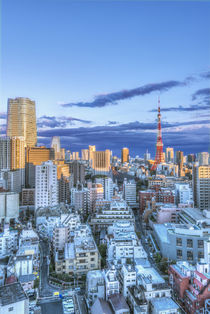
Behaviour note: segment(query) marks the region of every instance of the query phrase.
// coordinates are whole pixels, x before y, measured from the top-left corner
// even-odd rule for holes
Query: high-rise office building
[[[87,149],[82,149],[82,160],[83,160],[87,161],[89,158],[89,150]]]
[[[74,185],[77,185],[78,183],[83,184],[85,183],[85,166],[82,162],[78,161],[74,160],[76,161],[71,162],[70,165],[70,173],[71,173],[73,177],[73,181]]]
[[[166,150],[166,155],[165,153],[166,159],[165,157],[166,162],[174,162],[174,149],[170,147],[167,147]]]
[[[121,163],[123,163],[127,162],[128,164],[129,160],[129,149],[127,148],[122,148],[121,153]]]
[[[90,165],[92,165],[93,157],[93,152],[97,151],[96,150],[96,149],[95,145],[89,145],[89,156],[88,156],[90,163]]]
[[[11,164],[11,141],[9,137],[0,137],[0,170],[4,169],[6,170],[10,170]]]
[[[80,159],[79,154],[79,152],[72,152],[72,160],[79,160]]]
[[[176,154],[176,163],[178,164],[179,170],[179,176],[183,176],[183,170],[184,156],[182,151],[177,151]]]
[[[209,164],[209,153],[207,152],[202,152],[198,154],[198,161],[200,166],[210,165]]]
[[[54,149],[47,148],[43,146],[39,147],[27,147],[26,152],[26,186],[31,188],[35,188],[35,166],[40,165],[44,162],[48,161],[49,160],[54,160]]]
[[[210,165],[208,166],[194,166],[193,169],[193,184],[194,200],[195,206],[199,208],[201,210],[210,210]]]
[[[25,138],[23,137],[12,137],[11,140],[11,170],[20,170],[21,180],[21,186],[24,187],[25,187]]]
[[[94,170],[95,174],[108,174],[110,170],[110,162],[111,154],[110,150],[106,150],[104,151],[96,151],[92,152],[92,167]]]
[[[36,146],[37,142],[37,134],[36,121],[35,102],[27,98],[20,97],[13,99],[8,99],[7,118],[7,136],[12,137],[25,137],[25,146]]]
[[[57,171],[57,166],[52,163],[54,162],[50,161],[48,161],[43,163],[40,165],[36,166],[36,170],[35,197],[35,209],[42,207],[53,206],[58,204],[58,192]]]
[[[54,149],[55,155],[55,159],[60,159],[60,154],[61,150],[60,143],[60,137],[58,136],[53,136],[51,140],[51,148]]]

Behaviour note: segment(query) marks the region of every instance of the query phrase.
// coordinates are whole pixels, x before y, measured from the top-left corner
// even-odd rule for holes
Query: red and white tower
[[[161,126],[161,122],[160,105],[160,101],[158,98],[158,116],[157,114],[158,120],[158,131],[157,135],[156,152],[155,161],[151,169],[152,170],[156,170],[158,164],[164,162],[163,147],[162,137]]]

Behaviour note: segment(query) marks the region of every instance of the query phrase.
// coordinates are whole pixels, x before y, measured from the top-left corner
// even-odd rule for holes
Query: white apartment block
[[[96,183],[98,183],[102,184],[104,193],[104,199],[110,201],[112,200],[113,194],[113,182],[111,178],[110,177],[107,177],[103,178],[98,178],[96,179]]]
[[[192,202],[193,200],[193,193],[192,189],[189,185],[189,184],[176,183],[175,186],[175,196],[176,204],[188,204]]]
[[[72,188],[71,191],[71,205],[73,205],[75,209],[75,210],[83,212],[89,212],[90,206],[90,192],[88,188],[84,188],[82,185],[81,189],[77,188]]]
[[[210,210],[210,165],[206,166],[194,166],[193,171],[193,189],[195,206],[197,207],[201,210]]]
[[[120,276],[121,288],[122,293],[124,296],[126,298],[128,294],[128,287],[136,286],[136,279],[137,281],[136,275],[136,271],[134,267],[130,265],[123,265],[123,266],[120,272]]]
[[[58,204],[58,192],[57,171],[57,166],[52,163],[54,162],[50,161],[48,161],[43,163],[40,165],[36,166],[35,177],[35,206],[35,210],[40,207],[44,207],[56,205]]]
[[[110,264],[114,263],[116,265],[120,263],[121,264],[126,264],[128,259],[134,262],[134,259],[142,258],[143,259],[147,258],[147,255],[143,247],[140,242],[140,240],[129,238],[127,234],[124,235],[117,239],[112,239],[108,244],[107,250],[108,254],[108,263]]]
[[[105,280],[103,274],[104,273],[100,270],[92,270],[94,271],[90,271],[87,273],[86,282],[86,295],[90,304],[92,305],[98,297],[104,299],[105,297]]]
[[[65,243],[68,243],[70,240],[70,228],[69,226],[65,226],[61,224],[56,226],[55,227],[53,231],[53,248],[55,251],[62,250],[65,248]]]
[[[2,233],[0,233],[0,259],[9,256],[14,253],[17,248],[18,236],[18,231],[13,231],[15,230],[10,231],[8,226],[7,224],[4,228],[4,232]]]
[[[4,219],[4,221],[9,222],[11,218],[12,219],[17,219],[19,216],[19,194],[14,192],[1,192],[0,195],[0,221]]]
[[[85,224],[81,224],[83,225],[78,226],[74,232],[74,237],[72,241],[73,242],[65,243],[65,247],[63,252],[61,251],[56,252],[55,257],[55,269],[57,273],[65,273],[71,275],[75,274],[79,275],[86,274],[88,271],[93,270],[100,269],[100,255],[96,244],[92,235],[90,227]]]
[[[106,271],[104,271],[105,285],[105,296],[107,301],[109,297],[109,296],[113,294],[118,294],[120,290],[120,286],[119,281],[117,277],[117,273],[115,268],[113,265],[111,268]]]
[[[125,199],[129,206],[134,207],[136,206],[136,183],[133,181],[127,181],[125,178],[123,186],[123,198]]]
[[[119,221],[133,222],[134,224],[134,217],[133,213],[131,209],[124,200],[113,200],[111,202],[101,206],[97,206],[97,212],[93,213],[91,218],[90,223],[93,227],[100,230],[102,228],[106,228],[113,225],[115,223]]]
[[[80,217],[78,214],[74,213],[69,213],[71,214],[64,214],[53,216],[48,215],[38,216],[36,219],[36,227],[39,232],[43,237],[48,237],[51,241],[53,237],[53,231],[56,225],[58,225],[62,224],[64,226],[68,226],[72,232],[73,231],[74,231],[76,227],[80,224]]]

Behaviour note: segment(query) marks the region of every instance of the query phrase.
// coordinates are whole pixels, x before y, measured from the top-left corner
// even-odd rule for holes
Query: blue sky
[[[1,97],[0,110],[2,118],[7,109],[7,98],[22,96],[36,100],[39,143],[49,145],[51,135],[60,135],[62,145],[74,152],[95,143],[98,149],[110,148],[118,155],[122,146],[129,146],[132,155],[142,155],[147,148],[154,154],[156,137],[156,117],[157,99],[160,94],[163,124],[163,138],[164,146],[171,146],[177,149],[183,149],[185,153],[207,151],[209,144],[209,122],[210,107],[209,100],[210,46],[210,2],[190,1],[88,1],[54,0],[3,0],[1,13],[2,17],[1,84]],[[5,126],[5,120],[1,119],[3,131]]]

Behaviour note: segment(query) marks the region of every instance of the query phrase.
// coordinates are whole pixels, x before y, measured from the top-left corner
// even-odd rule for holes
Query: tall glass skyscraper
[[[25,146],[30,146],[28,147],[36,146],[37,142],[37,136],[36,119],[35,102],[27,98],[20,97],[13,99],[8,99],[7,118],[7,136],[12,137],[25,137]]]

